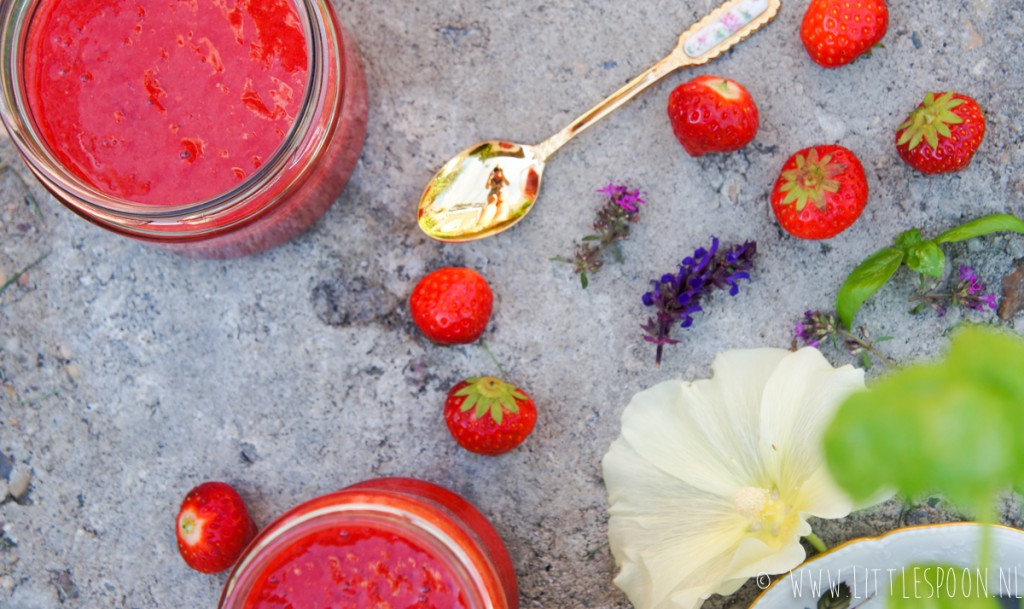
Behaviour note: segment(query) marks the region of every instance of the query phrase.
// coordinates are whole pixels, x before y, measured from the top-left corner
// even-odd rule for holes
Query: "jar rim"
[[[348,61],[342,52],[340,38],[346,34],[334,22],[329,7],[321,0],[293,0],[306,41],[307,73],[304,93],[295,118],[285,137],[269,159],[256,171],[235,187],[203,200],[174,205],[156,205],[139,203],[111,195],[87,183],[54,157],[38,131],[24,92],[22,57],[27,31],[35,11],[43,0],[4,0],[1,15],[4,41],[0,53],[0,117],[29,168],[48,190],[66,195],[63,199],[78,213],[98,218],[117,226],[137,230],[147,225],[207,223],[213,218],[230,214],[233,220],[217,230],[254,218],[273,205],[281,195],[264,200],[261,205],[241,210],[243,205],[290,168],[291,159],[314,129],[316,107],[321,103],[337,115],[337,104],[320,99],[323,81],[332,70],[326,63],[333,57],[336,64],[333,74],[344,74],[343,62]],[[335,101],[342,99],[346,84],[343,79],[337,88]],[[325,144],[321,141],[314,145],[322,149]]]
[[[487,587],[482,573],[467,550],[441,526],[425,516],[402,506],[406,502],[420,503],[400,493],[350,488],[321,496],[294,507],[269,525],[252,541],[227,578],[218,605],[219,609],[231,609],[244,606],[256,583],[276,557],[303,540],[322,531],[338,526],[357,524],[394,534],[421,548],[433,558],[444,564],[463,593],[468,609],[500,609],[485,592]],[[367,499],[368,494],[388,497],[389,505]]]

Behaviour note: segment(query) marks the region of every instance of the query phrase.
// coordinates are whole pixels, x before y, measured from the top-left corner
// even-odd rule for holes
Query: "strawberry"
[[[536,422],[537,414],[533,400],[523,391],[515,386],[493,377],[472,377],[457,383],[448,393],[444,407],[444,417],[450,432],[462,447],[474,453],[493,456],[508,452],[523,442],[531,432]]]
[[[852,225],[864,209],[868,196],[866,177],[861,163],[849,149],[835,145],[823,145],[804,149],[791,156],[783,166],[771,194],[771,205],[780,225],[794,236],[805,239],[826,239],[836,235]]]
[[[952,91],[943,93],[927,93],[923,101],[897,129],[895,141],[898,154],[908,165],[926,174],[936,174],[960,171],[969,165],[985,134],[986,123],[982,110],[975,100],[964,95]]]
[[[476,341],[484,332],[492,311],[493,295],[485,279],[473,269],[447,267],[436,270],[422,278],[413,289],[410,298],[410,308],[414,323],[430,340],[442,344],[467,344]]]
[[[206,482],[194,488],[186,496],[177,515],[176,532],[178,548],[185,562],[194,569],[206,573],[217,573],[232,567],[257,531],[239,494],[228,484],[221,482]]]
[[[702,75],[678,86],[671,92],[668,102],[668,115],[674,134],[689,155],[696,157],[711,152],[730,152],[740,149],[752,141],[758,131],[759,117],[757,108],[751,95],[742,85],[731,80],[709,75]]]
[[[848,64],[880,42],[886,33],[889,19],[887,6],[885,0],[811,0],[805,13],[800,32],[803,44],[811,59],[817,64],[826,68],[834,68]]]

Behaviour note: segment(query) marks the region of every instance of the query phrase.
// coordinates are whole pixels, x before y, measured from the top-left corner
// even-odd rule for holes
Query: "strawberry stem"
[[[489,348],[489,347],[485,339],[481,339],[480,342],[485,351],[495,365],[500,374],[503,379],[508,380],[508,376],[501,364]]]

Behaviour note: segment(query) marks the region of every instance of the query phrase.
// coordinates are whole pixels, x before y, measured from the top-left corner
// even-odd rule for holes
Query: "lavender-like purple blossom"
[[[606,201],[597,212],[593,227],[595,234],[588,235],[577,245],[573,258],[556,257],[555,260],[572,264],[574,272],[578,274],[583,288],[588,287],[588,276],[601,268],[604,263],[604,253],[609,250],[616,259],[621,261],[621,253],[618,248],[618,243],[628,237],[631,224],[639,221],[639,206],[646,203],[638,189],[633,189],[621,184],[610,183],[596,192],[607,197]]]
[[[997,297],[993,294],[985,294],[986,288],[971,267],[962,264],[958,271],[958,282],[947,292],[937,292],[935,286],[912,298],[920,303],[914,308],[913,313],[919,313],[929,306],[940,318],[947,313],[947,303],[965,310],[981,311],[997,309]]]
[[[856,334],[848,330],[838,320],[837,314],[830,312],[807,310],[802,319],[794,325],[794,350],[800,341],[807,346],[820,349],[825,343],[830,343],[838,349],[841,345],[852,357],[859,358],[865,370],[871,367],[870,354],[892,367],[896,364],[878,350],[875,343],[890,339],[883,337],[872,341],[863,327],[858,328]]]
[[[698,248],[691,257],[684,258],[677,273],[664,274],[659,280],[652,280],[653,289],[642,296],[643,305],[657,308],[657,313],[641,326],[645,333],[644,340],[657,345],[656,365],[660,365],[664,346],[679,343],[669,335],[673,327],[689,328],[694,322],[694,314],[703,311],[703,299],[715,290],[728,289],[729,294],[735,296],[739,290],[738,280],[750,280],[750,273],[756,253],[756,243],[751,241],[719,251],[719,240],[713,236],[710,248]]]
[[[625,185],[610,183],[607,186],[596,191],[599,194],[603,194],[607,196],[610,202],[615,204],[627,211],[632,212],[637,212],[640,204],[645,204],[646,202],[642,197],[639,189],[630,189]]]
[[[992,310],[997,309],[997,297],[993,294],[984,294],[985,287],[978,278],[973,269],[962,264],[959,268],[960,282],[953,293],[953,302],[965,308],[978,311],[984,311],[986,307]]]
[[[836,314],[819,311],[807,310],[800,322],[794,323],[794,338],[810,347],[819,348],[823,343],[830,342],[836,343],[840,329]]]

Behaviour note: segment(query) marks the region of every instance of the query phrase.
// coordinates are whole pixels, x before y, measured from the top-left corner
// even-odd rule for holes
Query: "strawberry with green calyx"
[[[965,95],[951,91],[942,93],[927,93],[923,101],[897,129],[895,141],[898,154],[908,165],[926,174],[936,174],[960,171],[969,165],[985,134],[986,123],[983,112],[975,100]]]
[[[475,453],[492,456],[508,452],[523,442],[533,429],[537,418],[537,412],[532,398],[519,388],[494,377],[485,376],[468,378],[456,384],[448,393],[444,407],[444,417],[448,428],[455,440],[465,449]]]
[[[796,153],[785,162],[771,194],[771,206],[780,225],[790,234],[803,239],[825,239],[835,236],[853,224],[864,209],[868,196],[868,187],[862,164],[850,150],[838,145],[823,145],[804,149]]]

